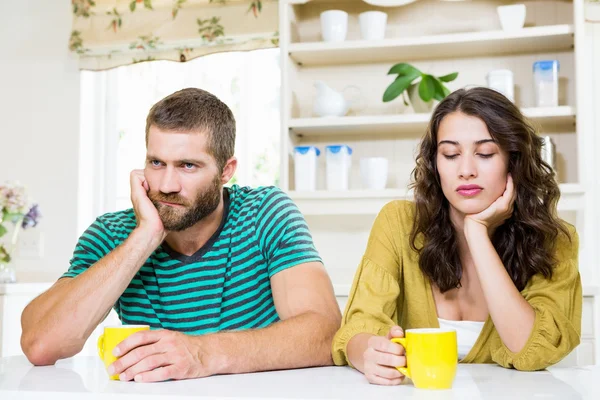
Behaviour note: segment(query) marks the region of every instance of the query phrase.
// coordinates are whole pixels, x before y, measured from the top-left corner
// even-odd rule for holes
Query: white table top
[[[551,368],[547,371],[535,372],[522,372],[504,369],[495,365],[459,365],[457,376],[452,390],[432,391],[415,389],[409,382],[400,386],[390,387],[370,385],[360,373],[348,367],[329,367],[235,375],[217,376],[192,380],[155,383],[143,383],[110,381],[100,360],[95,357],[78,357],[59,361],[55,366],[33,367],[23,356],[0,358],[0,399],[42,399],[46,400],[95,399],[113,398],[134,400],[141,399],[183,399],[191,396],[207,399],[363,399],[371,400],[402,399],[457,399],[464,400],[502,398],[519,399],[600,399],[600,366],[575,368]]]

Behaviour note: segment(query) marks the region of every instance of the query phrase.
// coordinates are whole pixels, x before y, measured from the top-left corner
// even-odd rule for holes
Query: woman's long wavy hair
[[[551,278],[555,260],[553,254],[555,240],[562,231],[571,240],[568,230],[557,215],[557,205],[560,193],[553,169],[541,159],[542,139],[536,134],[536,130],[513,103],[500,93],[487,88],[478,87],[467,90],[461,89],[453,92],[436,107],[425,135],[420,144],[412,176],[416,207],[415,221],[410,238],[411,247],[418,252],[420,269],[442,293],[461,286],[462,268],[458,247],[457,234],[450,218],[450,206],[442,190],[436,161],[438,130],[443,119],[449,114],[458,112],[481,119],[486,125],[491,136],[508,155],[508,169],[514,180],[516,195],[512,216],[493,232],[492,242],[515,286],[521,291],[533,275],[540,273],[547,278]]]

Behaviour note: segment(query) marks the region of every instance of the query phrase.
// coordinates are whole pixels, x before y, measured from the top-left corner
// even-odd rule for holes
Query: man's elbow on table
[[[20,343],[23,352],[29,361],[36,366],[43,366],[55,364],[57,360],[70,357],[80,352],[83,348],[84,342],[74,341],[71,343],[61,343],[62,338],[57,340],[54,334],[40,331],[37,327],[27,327],[23,326]]]
[[[335,365],[333,359],[331,349],[335,335],[339,329],[341,325],[341,315],[338,311],[338,314],[334,313],[331,317],[327,318],[328,333],[326,337],[325,345],[326,349],[324,354],[324,358],[326,362],[322,364],[326,366],[331,366]]]
[[[21,347],[28,360],[35,366],[54,365],[59,358],[52,350],[50,343],[41,337],[36,337],[35,334],[28,334],[24,332],[21,337]]]

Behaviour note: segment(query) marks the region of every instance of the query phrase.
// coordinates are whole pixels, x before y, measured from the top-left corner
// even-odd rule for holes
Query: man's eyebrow
[[[178,161],[179,163],[184,164],[190,163],[191,164],[199,164],[204,165],[205,163],[206,162],[201,160],[195,159],[183,159]]]
[[[176,160],[175,162],[179,164],[184,164],[189,163],[194,164],[205,165],[206,163],[207,162],[197,159],[182,159],[180,160]],[[146,155],[146,160],[152,160],[163,161],[156,157],[150,154]]]

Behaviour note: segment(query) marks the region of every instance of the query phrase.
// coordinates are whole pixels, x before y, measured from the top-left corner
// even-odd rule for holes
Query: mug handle
[[[97,349],[99,357],[103,360],[104,360],[104,334],[101,334],[98,339],[97,344]]]
[[[396,367],[397,370],[401,373],[407,377],[412,379],[410,373],[408,366],[408,362],[406,367]],[[405,349],[407,349],[407,345],[406,338],[392,338],[391,341],[395,343],[401,344]]]

